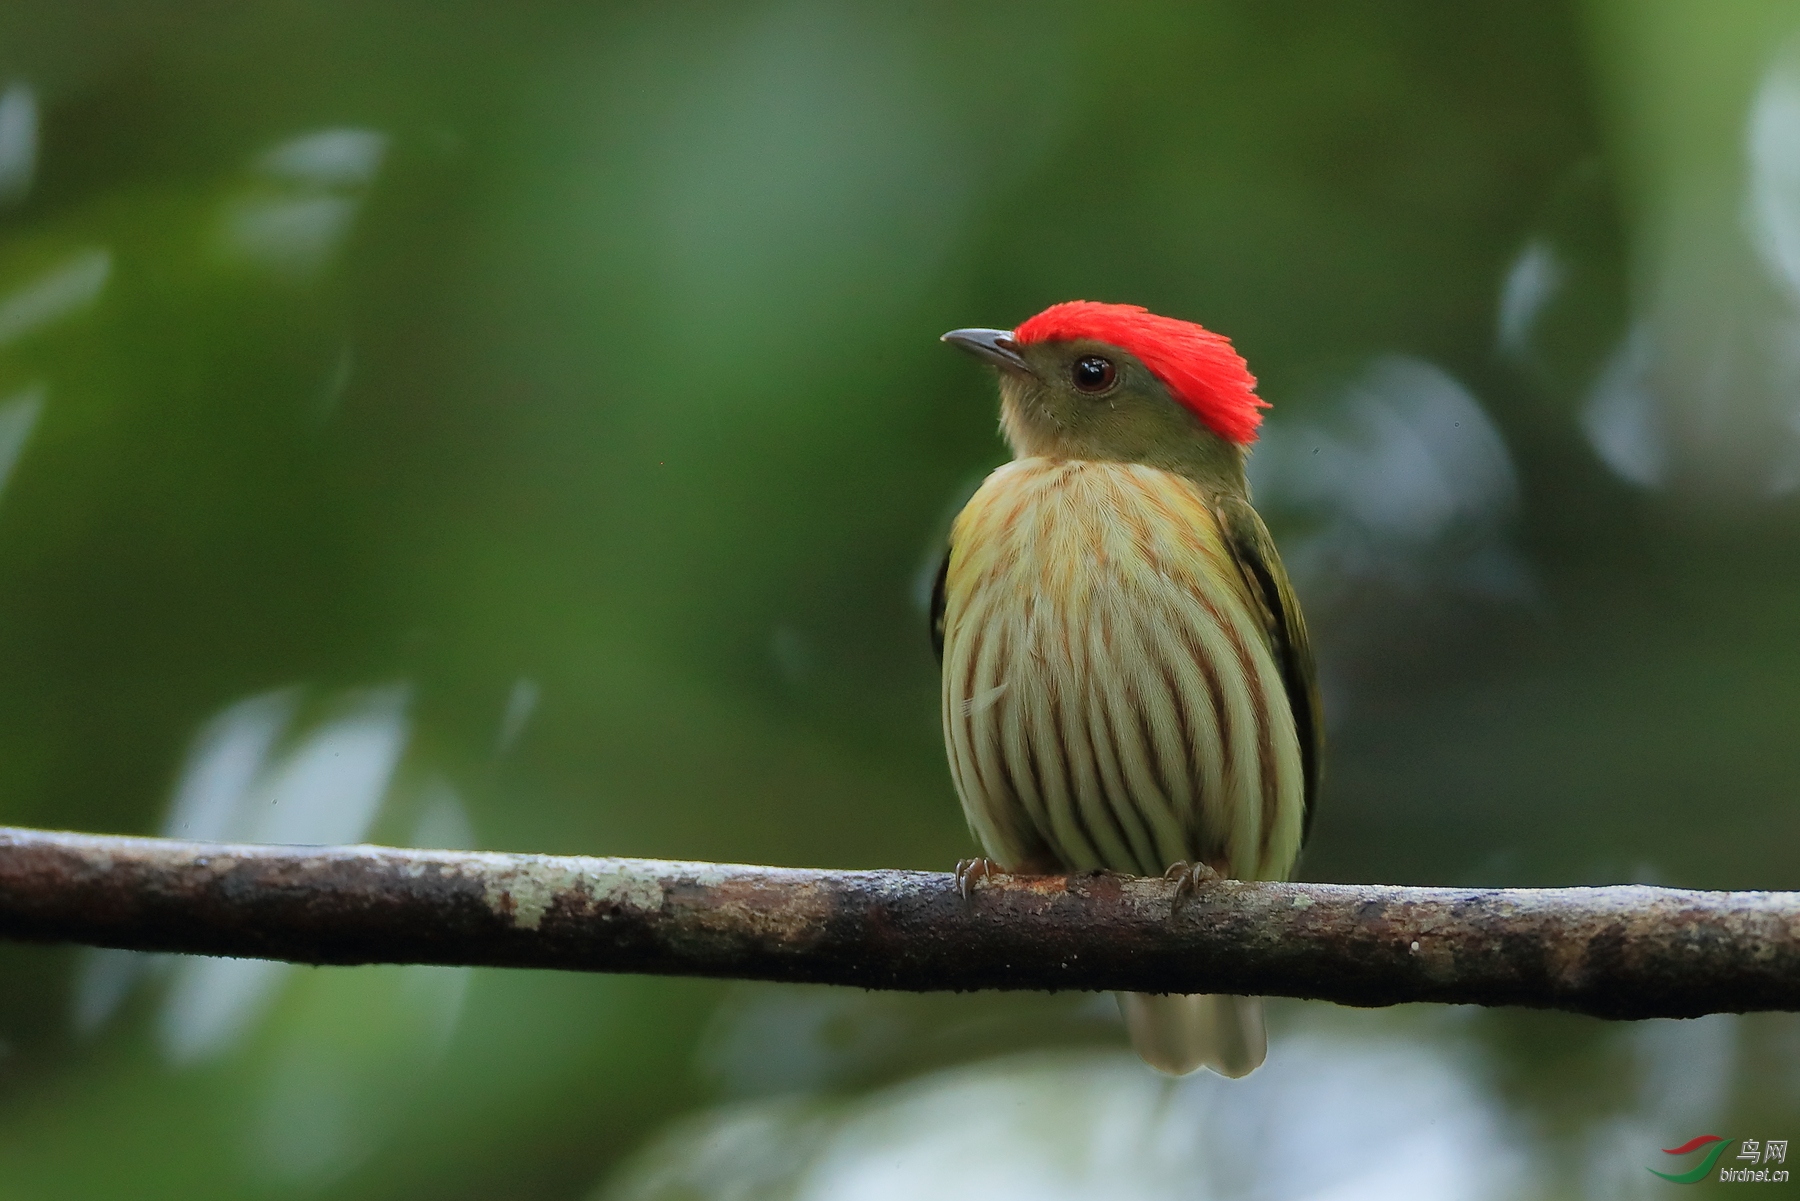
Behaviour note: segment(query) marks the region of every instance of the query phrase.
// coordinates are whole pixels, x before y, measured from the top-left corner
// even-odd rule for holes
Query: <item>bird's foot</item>
[[[1175,881],[1176,887],[1172,907],[1177,908],[1196,893],[1201,885],[1221,879],[1220,873],[1204,862],[1177,861],[1165,871],[1165,878]]]
[[[954,870],[956,887],[965,901],[970,900],[977,881],[999,874],[1002,870],[991,859],[984,857],[959,859]]]

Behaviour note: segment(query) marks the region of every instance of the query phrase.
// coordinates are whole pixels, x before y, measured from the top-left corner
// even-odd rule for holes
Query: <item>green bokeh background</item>
[[[0,493],[0,823],[158,833],[217,716],[281,688],[290,710],[271,763],[350,711],[380,721],[398,760],[360,837],[511,849],[816,865],[944,868],[971,849],[944,767],[919,585],[959,499],[1002,458],[989,379],[935,342],[951,326],[1008,325],[1068,297],[1133,301],[1228,332],[1259,374],[1276,438],[1384,482],[1353,436],[1398,361],[1440,373],[1491,427],[1513,490],[1422,541],[1341,513],[1284,474],[1262,490],[1282,546],[1314,549],[1299,580],[1322,650],[1332,745],[1327,790],[1301,874],[1319,880],[1503,884],[1649,882],[1712,888],[1800,888],[1800,355],[1799,96],[1800,6],[1775,2],[1014,4],[13,3],[0,8],[0,82],[36,148],[0,152],[0,443],[17,455]],[[0,945],[0,1198],[732,1196],[652,1169],[723,1104],[807,1106],[808,1131],[919,1082],[1064,1054],[1069,1089],[1124,1036],[1083,998],[895,997],[698,982],[434,969],[284,970],[202,1054],[172,1051],[170,1024],[196,968]],[[1510,1011],[1365,1014],[1275,1006],[1273,1063],[1289,1034],[1343,1047],[1413,1044],[1462,1067],[1524,1166],[1490,1195],[1637,1197],[1659,1152],[1698,1133],[1800,1135],[1800,1025],[1787,1015],[1628,1026]],[[768,1138],[773,1172],[743,1196],[783,1196],[813,1143]],[[1285,1145],[1277,1110],[1232,1154],[1251,1164]],[[97,1017],[78,1014],[107,970],[124,982]],[[1293,1196],[1264,1180],[1206,1195]]]

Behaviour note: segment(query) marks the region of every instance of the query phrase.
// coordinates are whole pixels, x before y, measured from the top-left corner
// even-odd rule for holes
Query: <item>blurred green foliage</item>
[[[1299,573],[1324,658],[1334,754],[1304,873],[1321,879],[1500,884],[1637,880],[1710,887],[1800,887],[1800,649],[1796,288],[1781,257],[1800,223],[1800,136],[1783,158],[1800,14],[1784,3],[916,5],[16,3],[0,12],[0,823],[155,833],[221,746],[261,746],[228,828],[257,830],[280,799],[383,841],[816,865],[946,867],[970,847],[944,768],[919,586],[959,499],[1001,458],[990,382],[934,339],[953,325],[1007,325],[1072,296],[1141,303],[1230,333],[1273,403],[1263,498]],[[935,1097],[985,1097],[984,1054],[1122,1043],[1093,998],[880,997],[675,981],[409,969],[248,971],[0,946],[0,1197],[581,1196],[684,1111],[732,1100],[770,1160],[752,1196],[795,1194],[800,1167],[847,1130],[903,1135],[904,1081]],[[1274,1044],[1337,1080],[1430,1078],[1524,1160],[1470,1195],[1629,1196],[1655,1151],[1714,1124],[1779,1138],[1800,1127],[1800,1029],[1778,1017],[1622,1028],[1537,1014],[1336,1014],[1279,1006]],[[1217,1195],[1245,1195],[1253,1162],[1296,1136],[1275,1074],[1242,1145],[1205,1148]],[[703,1110],[616,1176],[618,1196],[721,1195],[656,1165],[691,1156],[682,1129],[731,1147]],[[1027,1094],[1087,1087],[1137,1105],[1146,1087],[1083,1050],[1020,1071]],[[365,822],[316,785],[338,750],[367,766]]]

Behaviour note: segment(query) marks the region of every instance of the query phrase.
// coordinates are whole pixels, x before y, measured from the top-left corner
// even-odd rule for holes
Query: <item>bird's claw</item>
[[[985,857],[959,859],[954,870],[955,884],[964,901],[970,900],[977,881],[1000,873],[1000,868],[992,860]]]
[[[1201,885],[1221,879],[1220,873],[1204,862],[1177,861],[1165,871],[1165,878],[1177,883],[1172,907],[1178,907],[1197,893]]]

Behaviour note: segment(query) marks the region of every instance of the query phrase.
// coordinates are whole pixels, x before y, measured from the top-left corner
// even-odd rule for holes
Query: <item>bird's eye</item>
[[[1116,377],[1116,370],[1113,363],[1107,358],[1090,355],[1076,360],[1072,367],[1072,378],[1076,388],[1089,393],[1100,393],[1111,387]]]

